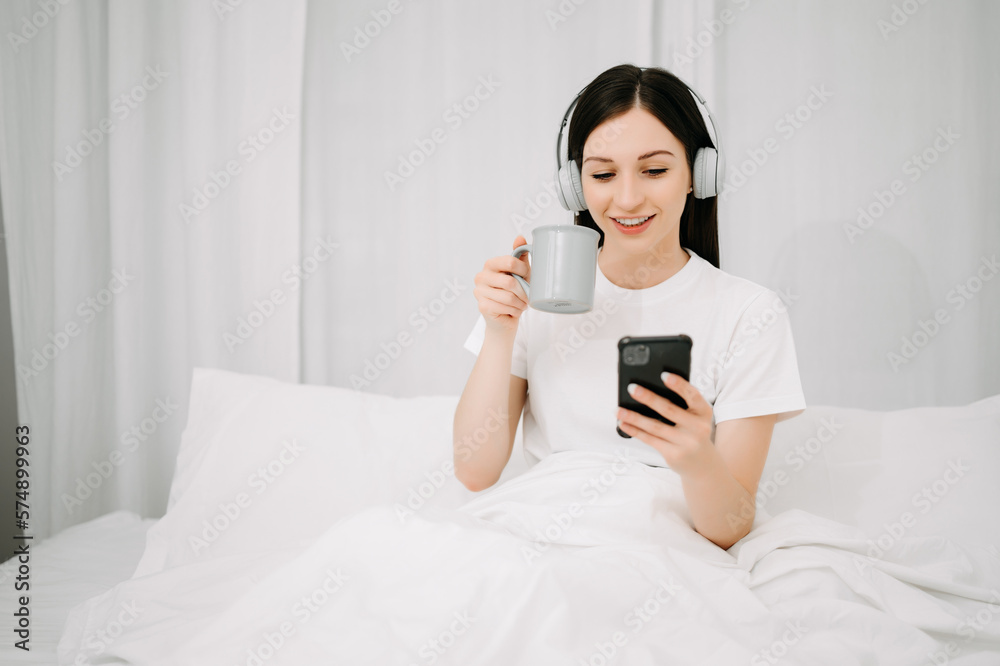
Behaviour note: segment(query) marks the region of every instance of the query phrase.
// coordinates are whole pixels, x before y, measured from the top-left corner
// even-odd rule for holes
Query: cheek
[[[595,187],[593,181],[583,180],[583,192],[584,198],[588,205],[588,209],[595,209],[599,211],[606,207],[609,197],[607,188]]]
[[[686,177],[679,177],[664,182],[660,191],[665,196],[678,201],[683,205],[686,200],[688,194],[688,190],[692,184],[691,180]]]

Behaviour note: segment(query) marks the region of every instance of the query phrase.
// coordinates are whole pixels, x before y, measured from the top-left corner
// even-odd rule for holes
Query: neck
[[[655,247],[638,254],[618,255],[609,254],[606,248],[602,248],[598,256],[599,267],[610,282],[625,289],[645,289],[664,282],[683,268],[691,257],[678,243],[672,247]]]

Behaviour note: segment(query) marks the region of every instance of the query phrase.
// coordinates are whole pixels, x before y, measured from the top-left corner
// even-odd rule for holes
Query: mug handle
[[[518,281],[524,291],[526,298],[530,299],[529,283],[525,279],[518,275],[512,273],[508,273]],[[512,256],[516,258],[520,257],[523,253],[529,253],[529,257],[530,255],[532,244],[528,244],[517,247],[512,253]]]

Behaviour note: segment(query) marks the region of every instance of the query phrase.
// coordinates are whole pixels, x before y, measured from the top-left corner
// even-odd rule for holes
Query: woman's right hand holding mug
[[[510,334],[516,333],[520,315],[528,306],[527,296],[518,282],[511,274],[518,274],[530,283],[530,266],[527,253],[516,258],[510,254],[501,255],[487,260],[482,271],[477,274],[474,281],[475,287],[473,291],[478,303],[479,309],[485,320],[487,329]],[[520,234],[515,240],[512,250],[528,243]]]

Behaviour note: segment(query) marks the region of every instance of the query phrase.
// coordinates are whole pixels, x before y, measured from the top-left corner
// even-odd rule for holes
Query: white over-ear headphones
[[[695,156],[692,174],[693,192],[695,198],[703,199],[716,196],[722,191],[722,180],[724,176],[724,160],[718,138],[718,132],[714,119],[703,98],[693,89],[685,84],[702,112],[703,118],[707,115],[708,122],[706,126],[710,128],[710,136],[716,148],[706,147],[699,148]],[[569,211],[579,212],[587,209],[583,194],[582,180],[579,166],[575,160],[567,159],[567,163],[562,164],[562,138],[569,121],[570,115],[583,91],[581,91],[572,102],[564,115],[557,140],[557,170],[555,178],[555,190],[562,206]]]

